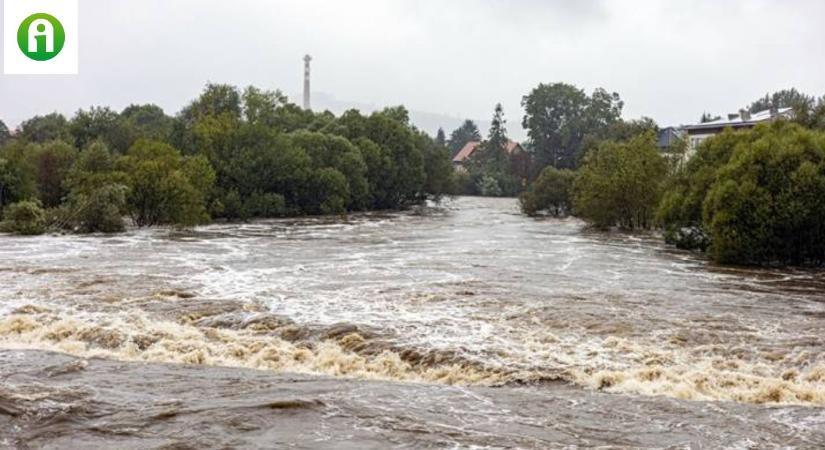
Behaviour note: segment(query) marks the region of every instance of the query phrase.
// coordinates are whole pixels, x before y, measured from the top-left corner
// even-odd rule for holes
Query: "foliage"
[[[1,227],[3,231],[23,235],[37,235],[45,233],[46,229],[46,217],[45,212],[39,202],[35,200],[26,200],[9,205],[4,212],[4,221]]]
[[[345,208],[349,210],[362,210],[369,206],[370,201],[369,194],[369,186],[366,176],[367,166],[359,149],[345,138],[316,132],[301,131],[291,134],[292,143],[308,155],[313,169],[333,168],[345,177],[347,196],[344,203]],[[334,211],[339,213],[344,211]]]
[[[466,119],[461,126],[452,132],[448,141],[448,146],[451,153],[451,157],[454,157],[468,142],[481,141],[482,137],[478,127],[472,120]]]
[[[105,184],[87,191],[73,192],[67,205],[68,213],[64,223],[60,224],[64,228],[70,227],[79,233],[115,233],[125,230],[125,223],[123,219],[126,203],[128,188],[122,184]]]
[[[793,112],[793,121],[805,127],[814,129],[825,130],[825,96],[820,98],[803,93],[794,88],[791,88],[768,94],[752,103],[747,109],[751,112],[756,112],[771,109],[788,108],[792,108]]]
[[[677,244],[688,249],[697,248],[674,238],[684,229],[702,229],[702,208],[708,192],[715,181],[717,169],[728,163],[737,145],[746,145],[754,139],[754,133],[749,131],[734,131],[729,129],[712,138],[703,142],[696,154],[687,162],[683,169],[675,174],[668,182],[661,202],[657,209],[656,220],[658,225],[664,227],[666,240],[672,244]]]
[[[0,217],[4,209],[8,205],[27,198],[34,194],[33,183],[28,183],[24,172],[21,168],[15,161],[4,158],[2,153],[0,153]]]
[[[441,147],[446,147],[447,145],[447,140],[445,132],[443,128],[439,128],[436,135],[435,140],[435,144]],[[2,131],[0,128],[0,133],[2,133]],[[0,122],[1,125],[3,123],[1,122]]]
[[[36,116],[23,122],[20,126],[19,136],[22,141],[36,143],[42,143],[50,141],[60,140],[66,142],[72,142],[68,121],[63,115],[56,113],[52,113],[45,116]]]
[[[478,183],[478,190],[479,194],[483,196],[494,197],[498,197],[503,196],[503,191],[497,179],[491,175],[483,174]]]
[[[1,147],[7,142],[11,139],[11,135],[10,131],[5,123],[1,120],[0,121],[0,147]]]
[[[119,114],[107,107],[91,107],[88,111],[80,109],[72,119],[69,126],[70,132],[74,140],[74,146],[79,149],[84,149],[87,145],[96,140],[102,140],[110,144],[114,141],[118,139],[117,134],[119,132],[120,118]]]
[[[61,141],[53,141],[42,145],[32,145],[28,150],[29,154],[28,158],[31,163],[41,202],[47,208],[59,206],[68,192],[65,186],[64,182],[77,156],[77,150],[69,144]]]
[[[137,226],[149,226],[167,224],[183,226],[193,226],[208,221],[207,202],[216,175],[204,156],[184,157],[178,151],[167,144],[152,141],[140,140],[118,162],[119,169],[126,173],[129,192],[127,201],[129,212]]]
[[[747,109],[752,113],[760,112],[765,110],[791,107],[798,111],[806,110],[812,108],[815,102],[815,98],[800,92],[794,88],[783,90],[771,94],[767,94],[763,97],[753,102]]]
[[[464,168],[468,171],[472,181],[471,188],[465,194],[488,196],[513,196],[518,194],[522,188],[519,177],[515,174],[513,157],[507,152],[507,147],[510,141],[507,136],[506,122],[501,104],[497,104],[494,111],[488,138],[480,144],[478,148],[464,164]]]
[[[525,114],[522,124],[527,130],[535,151],[536,164],[539,169],[549,165],[559,168],[576,168],[578,155],[581,155],[586,136],[591,135],[600,135],[604,129],[620,119],[623,103],[617,94],[598,89],[590,96],[574,86],[562,83],[541,84],[521,99]]]
[[[545,212],[555,217],[562,217],[572,213],[572,198],[574,181],[576,176],[574,171],[566,169],[557,169],[553,167],[546,167],[530,187],[519,198],[522,211],[526,214],[534,216]]]
[[[825,133],[806,129],[796,124],[776,122],[746,131],[728,131],[704,142],[694,158],[669,188],[658,214],[659,220],[672,235],[685,228],[699,229],[709,240],[709,251],[714,260],[722,263],[819,265],[825,263],[825,176]]]
[[[656,146],[655,135],[648,133],[624,142],[605,142],[586,156],[582,166],[579,170],[574,189],[574,208],[577,215],[597,227],[602,228],[617,226],[627,229],[650,229],[653,225],[653,213],[659,201],[667,172],[666,162],[660,155]]]
[[[762,264],[767,263],[796,264],[825,264],[825,135],[786,124],[774,124],[751,143],[737,148],[729,163],[719,169],[717,179],[709,191],[703,207],[703,222],[712,239],[710,251],[713,258],[722,263]]]
[[[317,113],[306,111],[289,102],[281,92],[263,90],[250,86],[242,91],[231,85],[208,84],[200,95],[173,118],[156,105],[130,105],[119,113],[103,106],[79,110],[69,122],[57,113],[23,122],[19,133],[0,148],[0,210],[7,204],[32,198],[40,199],[56,226],[81,232],[114,231],[124,229],[123,217],[129,215],[137,226],[165,225],[192,226],[215,218],[242,219],[308,214],[335,214],[372,209],[399,209],[430,199],[437,199],[453,190],[453,169],[442,138],[439,142],[411,125],[406,108],[394,107],[366,116],[352,110],[337,118],[328,111]]]
[[[128,191],[126,174],[116,170],[116,160],[102,142],[95,142],[80,154],[68,175],[65,184],[69,191],[67,202],[64,204],[63,213],[57,219],[55,225],[62,228],[84,233],[102,232],[107,233],[119,232],[125,229],[123,217],[128,211],[126,202]]]
[[[377,186],[377,190],[373,192],[373,202],[370,209],[392,209],[405,207],[420,200],[426,178],[424,171],[424,156],[421,148],[417,147],[414,137],[414,131],[397,120],[398,114],[381,112],[373,114],[366,120],[364,137],[377,144],[380,149],[382,161],[378,161],[377,171],[383,179]]]
[[[152,104],[137,105],[133,104],[126,107],[118,116],[117,123],[102,134],[93,138],[103,140],[113,151],[119,154],[123,154],[136,142],[141,139],[169,142],[174,128],[174,120],[165,114],[162,108]]]
[[[453,179],[455,171],[452,165],[449,150],[444,144],[439,144],[437,139],[433,140],[426,134],[417,130],[415,134],[416,146],[421,149],[424,162],[424,170],[426,177],[424,183],[423,190],[432,200],[439,201],[444,196],[454,191],[453,183]]]

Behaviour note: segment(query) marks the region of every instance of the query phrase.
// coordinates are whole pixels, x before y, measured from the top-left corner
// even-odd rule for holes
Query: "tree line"
[[[577,216],[598,228],[661,229],[666,241],[681,248],[704,251],[719,263],[758,265],[825,265],[825,97],[815,98],[791,89],[767,95],[743,109],[751,112],[788,107],[794,108],[793,119],[776,121],[745,130],[728,130],[703,142],[694,156],[687,160],[682,157],[686,143],[682,142],[669,153],[663,153],[656,145],[655,124],[641,121],[632,126],[619,120],[602,128],[606,133],[587,143],[588,138],[575,138],[582,156],[571,159],[557,155],[574,155],[567,144],[569,133],[559,136],[552,124],[565,123],[557,117],[551,120],[548,132],[535,134],[556,149],[547,153],[551,158],[520,197],[522,210],[529,215]],[[536,108],[554,116],[552,101]],[[713,118],[707,112],[702,119]],[[616,126],[625,130],[616,133]]]
[[[403,106],[365,115],[353,109],[337,117],[329,112],[316,113],[298,108],[279,92],[209,83],[200,95],[173,117],[154,105],[132,105],[119,112],[103,106],[79,111],[70,119],[56,113],[27,119],[13,133],[0,121],[0,216],[7,231],[35,234],[50,228],[86,232],[116,232],[125,229],[127,217],[135,226],[194,226],[218,218],[230,220],[324,214],[383,209],[399,209],[431,199],[439,199],[452,190],[453,174],[448,148],[412,125]]]

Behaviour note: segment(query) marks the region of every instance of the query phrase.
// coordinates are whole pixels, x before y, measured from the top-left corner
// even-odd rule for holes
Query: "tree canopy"
[[[11,135],[10,131],[5,123],[1,120],[0,121],[0,146],[4,145],[7,142],[11,139]]]
[[[469,142],[477,141],[481,141],[482,137],[478,127],[472,120],[466,119],[461,126],[454,130],[450,135],[448,142],[448,146],[453,157]]]
[[[707,236],[706,244],[713,259],[723,263],[754,264],[822,264],[825,260],[825,181],[825,134],[786,122],[777,122],[746,131],[727,131],[706,141],[687,165],[685,170],[669,187],[658,212],[658,219],[666,229],[670,240],[678,244],[685,228],[697,229]]]
[[[521,126],[527,129],[535,154],[535,159],[538,170],[548,165],[560,168],[574,168],[582,155],[585,139],[589,135],[599,135],[609,126],[620,120],[623,104],[618,94],[608,92],[603,89],[596,89],[590,97],[582,90],[572,85],[561,83],[540,84],[521,100],[525,113]]]
[[[574,192],[574,207],[576,214],[597,227],[604,228],[618,226],[628,229],[648,229],[653,227],[655,210],[658,205],[667,173],[667,165],[657,148],[654,133],[646,133],[624,142],[606,141],[595,150],[587,154],[577,176]]]
[[[98,106],[80,110],[69,120],[57,113],[29,119],[0,146],[0,211],[9,204],[25,200],[37,200],[46,209],[54,227],[86,232],[123,230],[122,215],[127,214],[137,226],[171,225],[193,226],[214,218],[243,219],[308,214],[339,214],[370,209],[396,209],[443,196],[453,189],[453,171],[445,142],[433,138],[412,126],[406,108],[398,106],[368,115],[352,110],[338,117],[327,111],[315,113],[296,107],[279,91],[267,91],[252,86],[242,89],[226,84],[208,84],[200,95],[173,117],[155,105],[130,105],[121,112]]]

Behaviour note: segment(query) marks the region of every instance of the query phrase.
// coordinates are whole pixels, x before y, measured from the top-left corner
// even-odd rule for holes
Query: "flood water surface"
[[[655,236],[596,233],[574,220],[535,220],[519,215],[515,200],[459,198],[434,207],[398,213],[207,226],[194,231],[138,230],[115,236],[0,237],[0,416],[0,444],[92,448],[118,442],[126,449],[169,445],[267,447],[267,439],[304,448],[538,448],[580,446],[707,448],[820,447],[825,441],[825,276],[818,271],[723,268],[663,246]],[[199,445],[185,435],[207,429],[210,444]]]

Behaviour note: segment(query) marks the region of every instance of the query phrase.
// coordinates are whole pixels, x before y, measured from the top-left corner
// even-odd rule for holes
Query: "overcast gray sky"
[[[676,1],[630,0],[447,0],[295,0],[80,0],[80,76],[1,76],[0,81],[0,118],[13,126],[32,115],[57,111],[69,114],[82,107],[107,104],[119,110],[130,103],[157,103],[172,114],[197,95],[207,81],[278,88],[293,97],[301,91],[303,53],[313,54],[313,91],[333,96],[339,101],[380,106],[403,104],[414,110],[487,120],[496,101],[504,105],[511,129],[519,127],[521,97],[540,82],[570,82],[589,91],[599,86],[620,93],[626,103],[625,117],[651,116],[663,125],[694,122],[704,110],[721,114],[736,110],[765,92],[793,86],[815,95],[825,95],[825,1],[707,0]]]

